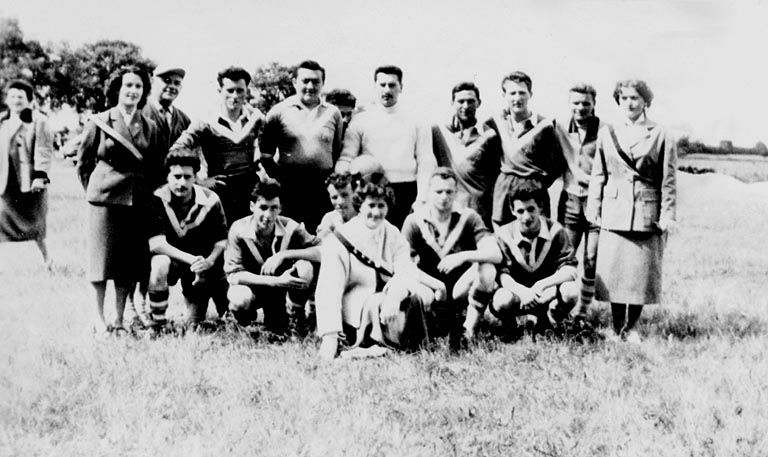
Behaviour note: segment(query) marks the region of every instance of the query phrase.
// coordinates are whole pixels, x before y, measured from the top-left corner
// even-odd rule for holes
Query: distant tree
[[[768,156],[768,146],[767,148],[764,142],[758,141],[755,146],[755,150],[757,154],[765,156]]]
[[[733,142],[730,140],[721,140],[719,144],[718,148],[724,152],[722,153],[729,154],[733,153],[734,145],[733,147]]]
[[[104,90],[109,77],[113,71],[125,65],[135,65],[150,73],[157,65],[149,59],[142,56],[140,47],[132,43],[119,40],[102,40],[94,43],[85,44],[74,52],[63,57],[64,65],[75,74],[76,90],[74,103],[79,112],[85,109],[97,111],[107,108]]]
[[[0,18],[0,88],[4,87],[10,81],[17,79],[25,79],[37,87],[52,85],[55,79],[55,65],[46,51],[38,41],[26,41],[17,20],[12,18]]]
[[[293,76],[294,66],[285,66],[277,62],[272,62],[266,65],[257,67],[252,74],[251,95],[252,97],[251,104],[259,108],[262,112],[267,113],[271,107],[295,93],[292,80]]]

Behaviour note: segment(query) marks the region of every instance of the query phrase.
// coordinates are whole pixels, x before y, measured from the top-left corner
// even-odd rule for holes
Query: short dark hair
[[[257,181],[250,194],[249,202],[256,202],[260,198],[267,200],[269,200],[280,197],[281,193],[281,186],[277,181],[270,179]]]
[[[349,90],[345,89],[337,89],[332,90],[327,93],[325,97],[325,101],[335,106],[342,106],[346,107],[355,108],[357,99]]]
[[[117,105],[122,82],[123,76],[127,74],[134,74],[140,77],[143,85],[143,91],[138,104],[138,108],[142,108],[145,104],[151,89],[151,81],[148,73],[138,66],[134,65],[127,65],[119,68],[112,73],[108,81],[105,95],[107,99],[108,104],[112,107]]]
[[[169,170],[173,166],[192,167],[196,174],[200,169],[200,158],[196,152],[187,148],[179,148],[170,151],[166,157],[165,164],[166,169]]]
[[[445,180],[449,179],[453,179],[454,181],[458,183],[458,179],[456,174],[454,170],[448,167],[438,167],[433,170],[430,176],[430,180],[435,177],[438,177]]]
[[[293,70],[293,78],[295,79],[297,78],[299,69],[305,69],[313,71],[320,71],[322,76],[322,80],[324,83],[326,76],[326,72],[324,67],[323,67],[317,62],[313,60],[304,60],[297,65]]]
[[[341,173],[333,172],[325,181],[325,186],[332,186],[337,189],[342,189],[349,185],[354,187],[354,180],[356,176],[346,172]]]
[[[366,198],[380,199],[384,199],[390,209],[395,205],[395,197],[394,192],[387,179],[380,173],[374,173],[370,178],[361,181],[355,189],[353,197],[353,206],[356,211],[359,211],[362,204]]]
[[[519,71],[515,71],[508,74],[503,77],[501,84],[502,91],[505,91],[504,86],[506,82],[511,81],[520,84],[520,83],[525,84],[528,89],[528,91],[532,93],[532,81],[530,77],[526,73]]]
[[[572,86],[569,90],[569,92],[574,92],[583,94],[591,96],[593,101],[595,101],[597,92],[595,88],[591,84],[580,82],[582,83],[577,83]]]
[[[399,82],[402,86],[403,80],[403,73],[402,69],[397,66],[391,65],[384,65],[376,68],[374,72],[374,82],[375,82],[378,74],[381,73],[389,75],[395,75],[398,79]]]
[[[250,84],[251,80],[251,76],[248,71],[241,67],[231,66],[220,71],[217,76],[217,80],[219,87],[222,87],[223,79],[229,79],[235,82],[240,80],[244,80],[246,85]]]
[[[613,94],[613,98],[618,105],[621,93],[621,89],[626,88],[634,88],[643,99],[648,107],[650,107],[654,97],[654,95],[647,83],[643,80],[635,79],[628,79],[617,82]]]
[[[462,91],[473,91],[476,95],[479,102],[480,100],[480,92],[478,87],[472,82],[462,81],[457,84],[452,88],[451,95],[451,100],[454,101],[455,99],[455,94]]]
[[[5,90],[6,94],[11,89],[16,89],[24,91],[28,102],[32,102],[34,95],[34,89],[32,85],[24,80],[18,79],[12,81],[7,84]]]
[[[510,207],[513,207],[514,201],[521,201],[534,200],[542,211],[547,200],[547,191],[542,184],[536,180],[524,178],[518,181],[518,184],[515,189],[511,192],[508,200]]]

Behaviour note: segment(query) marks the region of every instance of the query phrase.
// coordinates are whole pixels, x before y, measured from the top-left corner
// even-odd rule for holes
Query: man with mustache
[[[395,203],[388,213],[388,220],[397,227],[401,227],[406,216],[410,213],[412,205],[417,201],[422,202],[426,199],[430,175],[436,165],[435,157],[430,146],[429,132],[413,116],[401,110],[398,101],[403,88],[402,82],[403,72],[398,66],[379,66],[374,72],[374,80],[380,101],[354,117],[344,137],[344,146],[336,168],[337,172],[348,172],[351,161],[358,156],[368,154],[373,156],[384,168],[385,175],[395,193]]]
[[[320,96],[325,80],[325,69],[315,61],[307,60],[298,64],[293,75],[293,84],[297,94],[287,98],[270,109],[259,145],[262,165],[269,175],[280,182],[282,190],[281,198],[283,214],[305,224],[309,231],[314,232],[325,213],[331,209],[325,183],[341,151],[343,134],[343,127],[341,115],[336,107],[321,100]],[[274,161],[277,150],[279,154]]]

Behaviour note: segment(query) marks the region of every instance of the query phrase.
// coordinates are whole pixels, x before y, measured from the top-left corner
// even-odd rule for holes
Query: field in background
[[[272,345],[243,334],[190,335],[149,340],[123,339],[95,342],[88,333],[92,309],[89,286],[83,277],[85,204],[71,168],[56,162],[52,179],[48,238],[56,265],[51,275],[44,271],[33,243],[0,246],[0,455],[110,456],[114,455],[421,456],[449,455],[508,456],[764,456],[768,445],[768,354],[768,285],[766,281],[768,190],[719,175],[679,175],[679,233],[670,237],[665,259],[664,306],[648,310],[641,325],[646,339],[642,345],[532,341],[506,344],[487,339],[471,352],[450,357],[443,344],[421,354],[323,364],[315,359],[315,341]],[[596,306],[592,318],[607,325],[608,317],[604,306]]]
[[[690,166],[702,169],[712,169],[718,173],[732,176],[747,183],[768,181],[768,157],[755,155],[695,154],[689,154],[679,158],[679,165],[684,166]]]

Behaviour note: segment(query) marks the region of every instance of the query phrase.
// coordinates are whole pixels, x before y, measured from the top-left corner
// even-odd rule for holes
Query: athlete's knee
[[[251,308],[254,297],[253,292],[250,287],[242,285],[231,285],[227,293],[227,297],[229,302],[229,309],[234,312],[240,312],[247,311]]]

